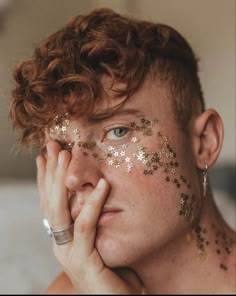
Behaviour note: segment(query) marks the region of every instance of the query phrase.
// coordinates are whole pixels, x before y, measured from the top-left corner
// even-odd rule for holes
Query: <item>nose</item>
[[[95,188],[98,182],[103,176],[102,171],[101,171],[97,162],[91,155],[85,156],[83,149],[79,147],[72,148],[72,155],[71,159],[66,175],[65,180],[65,184],[68,189],[73,192],[82,192],[89,189]]]

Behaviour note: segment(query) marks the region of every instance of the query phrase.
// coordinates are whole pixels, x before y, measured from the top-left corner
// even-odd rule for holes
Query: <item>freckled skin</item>
[[[158,120],[150,118],[141,118],[139,122],[133,121],[129,123],[129,127],[140,132],[139,137],[135,136],[127,140],[125,137],[125,144],[120,144],[120,141],[114,142],[107,147],[107,145],[103,146],[104,151],[96,150],[97,146],[96,142],[79,142],[79,128],[75,127],[71,128],[71,121],[69,114],[65,115],[57,115],[55,119],[55,125],[49,129],[51,139],[55,139],[59,142],[64,141],[65,149],[70,150],[75,144],[82,148],[84,157],[93,157],[95,161],[99,159],[99,164],[102,166],[106,165],[130,174],[134,166],[139,166],[139,170],[143,172],[144,178],[154,174],[160,174],[160,171],[166,174],[165,180],[170,185],[175,186],[179,194],[179,207],[177,211],[187,222],[191,224],[195,238],[199,255],[204,255],[205,251],[204,240],[205,241],[204,235],[207,231],[202,232],[199,222],[200,201],[196,202],[196,196],[189,190],[191,187],[185,177],[178,172],[179,163],[176,158],[176,154],[172,146],[171,140],[168,136],[163,134],[158,127]],[[142,146],[142,137],[150,137],[153,141],[157,137],[159,141],[157,146],[159,149],[154,151],[148,147]],[[207,178],[206,170],[203,174],[204,194],[206,194]],[[224,247],[229,253],[233,243],[231,239],[231,243],[228,242]],[[221,263],[220,268],[227,270],[227,267]],[[221,254],[220,249],[216,249],[216,253]],[[66,142],[70,137],[72,135],[71,142]],[[221,243],[223,247],[225,241]]]
[[[167,282],[169,278],[176,279],[177,283],[183,282],[182,273],[187,283],[192,270],[199,269],[198,279],[202,284],[206,276],[212,268],[226,271],[230,260],[223,254],[217,254],[213,246],[215,234],[210,227],[211,223],[208,217],[212,216],[214,221],[219,221],[215,213],[210,215],[205,212],[214,207],[205,203],[211,198],[203,200],[202,181],[202,172],[197,168],[191,139],[177,125],[172,115],[170,104],[167,99],[160,104],[156,98],[164,96],[156,86],[147,82],[145,86],[126,103],[125,107],[129,108],[135,104],[136,108],[142,110],[142,115],[139,119],[132,115],[109,120],[90,127],[78,121],[71,120],[64,117],[60,119],[63,127],[66,122],[66,129],[59,133],[58,141],[65,140],[72,145],[71,153],[72,157],[67,172],[67,180],[71,177],[80,176],[77,185],[67,186],[71,190],[79,190],[78,184],[93,184],[93,180],[102,175],[109,183],[111,187],[106,204],[112,206],[120,207],[123,211],[107,224],[97,228],[95,246],[107,267],[114,268],[128,266],[137,272],[145,283],[149,283],[150,279],[145,275],[150,272],[156,276],[160,282]],[[130,132],[118,139],[109,134],[112,128],[123,127],[131,128]],[[196,292],[201,285],[194,284],[190,277],[191,286]],[[103,141],[103,128],[110,127]],[[202,257],[202,261],[193,261],[198,255]],[[208,258],[209,265],[205,265],[204,258]],[[87,186],[82,193],[86,197]],[[143,96],[148,103],[143,105]],[[55,136],[56,121],[52,138]],[[230,230],[226,236],[231,237]],[[203,265],[206,274],[202,273]],[[79,133],[79,141],[75,138]],[[217,272],[214,276],[220,276]],[[127,157],[131,160],[126,161]]]

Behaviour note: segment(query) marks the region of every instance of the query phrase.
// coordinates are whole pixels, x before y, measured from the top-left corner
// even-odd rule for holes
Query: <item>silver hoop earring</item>
[[[207,175],[208,165],[206,164],[205,166],[205,170],[203,172],[203,184],[202,182],[203,186],[203,195],[205,198],[206,195],[208,182],[207,181]]]

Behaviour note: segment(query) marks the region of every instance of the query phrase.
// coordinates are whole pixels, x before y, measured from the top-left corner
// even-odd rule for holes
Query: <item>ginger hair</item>
[[[106,75],[115,82],[122,83],[125,87],[116,90],[117,96],[123,96],[127,99],[141,86],[150,73],[155,73],[156,78],[168,89],[171,97],[174,115],[178,123],[184,128],[196,111],[198,104],[204,111],[204,101],[198,74],[198,61],[186,40],[174,29],[166,25],[133,19],[119,14],[110,9],[97,9],[84,16],[75,16],[61,29],[38,44],[32,57],[19,63],[14,70],[15,85],[12,94],[10,115],[14,128],[19,131],[19,142],[24,146],[34,146],[41,147],[45,140],[45,128],[51,125],[55,117],[59,113],[67,112],[72,116],[76,117],[93,114],[95,105],[101,100],[104,94],[102,79]]]

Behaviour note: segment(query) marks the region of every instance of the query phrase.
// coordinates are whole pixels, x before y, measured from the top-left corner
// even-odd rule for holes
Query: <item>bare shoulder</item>
[[[69,278],[64,271],[57,276],[49,286],[42,294],[75,294],[77,293]]]

